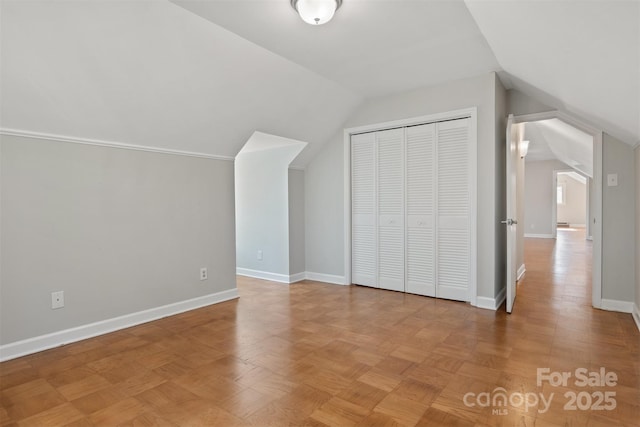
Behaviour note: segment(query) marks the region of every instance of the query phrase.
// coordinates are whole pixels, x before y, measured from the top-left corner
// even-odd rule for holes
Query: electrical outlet
[[[64,306],[64,292],[62,291],[58,291],[56,292],[52,292],[51,296],[52,300],[51,303],[51,307],[52,309],[56,309],[63,308]]]
[[[263,252],[262,250],[258,250],[257,253],[257,260],[263,260]]]
[[[200,271],[200,280],[206,280],[208,279],[208,275],[207,268],[201,268]]]

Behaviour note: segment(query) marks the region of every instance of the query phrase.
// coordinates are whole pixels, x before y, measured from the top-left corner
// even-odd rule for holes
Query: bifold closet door
[[[435,124],[417,125],[406,129],[406,250],[406,292],[429,296],[436,296],[435,277],[435,223],[434,219],[435,189]]]
[[[376,132],[377,164],[378,233],[377,237],[378,251],[378,284],[380,288],[399,291],[405,291],[405,265],[404,256],[405,252],[404,197],[404,128]]]
[[[352,202],[352,283],[368,286],[377,287],[377,274],[376,215],[376,208],[377,204],[376,197],[376,141],[375,132],[351,136],[351,180]]]
[[[470,267],[470,220],[471,208],[469,174],[470,167],[469,140],[469,118],[437,123],[437,143],[436,148],[437,170],[437,220],[437,240],[436,249],[437,269],[436,276],[437,282],[436,297],[464,301],[469,301]]]

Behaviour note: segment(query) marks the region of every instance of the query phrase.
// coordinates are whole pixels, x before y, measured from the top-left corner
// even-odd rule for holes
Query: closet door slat
[[[407,240],[406,249],[406,258],[407,292],[429,296],[435,296],[435,232],[434,211],[435,135],[435,123],[406,128],[406,203],[407,217],[406,236]]]
[[[378,283],[380,288],[400,291],[404,291],[405,268],[404,257],[405,248],[404,239],[405,230],[404,221],[404,128],[376,132],[377,146],[378,228]]]
[[[375,132],[367,134],[355,135],[351,137],[351,177],[352,199],[352,282],[356,284],[377,287],[377,256],[376,233],[376,193]]]
[[[460,119],[437,124],[437,274],[437,286],[436,293],[437,297],[465,301],[469,300],[470,266],[470,212],[469,157],[469,119]]]

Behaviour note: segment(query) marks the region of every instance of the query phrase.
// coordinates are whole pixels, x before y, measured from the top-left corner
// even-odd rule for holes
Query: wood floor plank
[[[584,240],[584,232],[559,230],[558,239],[527,239],[525,246],[526,275],[518,284],[514,313],[477,309],[467,304],[357,286],[345,287],[306,281],[288,286],[239,276],[238,280],[239,300],[213,305],[0,364],[0,425],[139,426],[219,425],[224,426],[489,426],[640,425],[640,335],[630,315],[596,310],[591,307],[590,244]],[[537,385],[537,368],[573,373],[580,367],[595,372],[602,367],[619,375],[616,387]],[[517,399],[503,407],[482,406],[477,396],[497,390],[507,393],[554,393],[554,400],[545,413],[519,405]],[[586,410],[566,411],[564,392],[616,391],[616,408],[605,411]]]

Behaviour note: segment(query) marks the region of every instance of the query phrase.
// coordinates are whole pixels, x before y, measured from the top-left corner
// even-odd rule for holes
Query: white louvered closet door
[[[365,134],[351,136],[351,177],[352,199],[352,283],[368,286],[377,287],[376,204],[376,143],[375,132]]]
[[[380,288],[398,291],[405,291],[405,265],[404,256],[405,248],[404,237],[405,233],[404,222],[404,138],[405,128],[376,132],[377,146],[377,167],[378,181],[377,185],[378,207],[378,284]]]
[[[428,296],[436,296],[435,281],[435,225],[434,216],[435,194],[435,123],[425,125],[413,126],[406,129],[406,267],[406,292]]]
[[[470,220],[471,208],[469,174],[470,167],[469,160],[469,118],[437,123],[437,143],[436,148],[437,170],[437,269],[436,276],[437,282],[436,297],[464,301],[469,301],[470,267]]]

